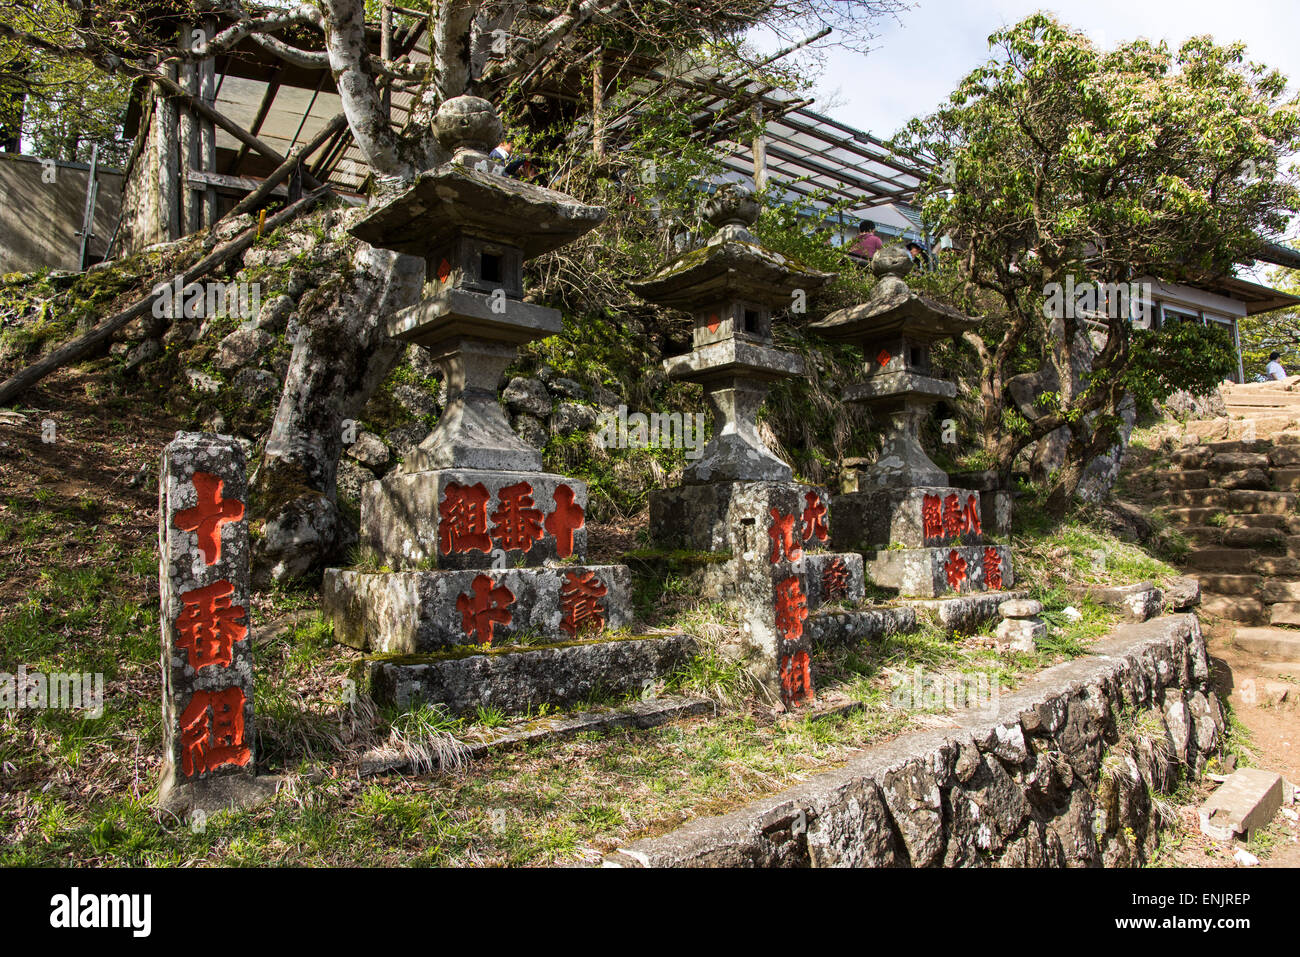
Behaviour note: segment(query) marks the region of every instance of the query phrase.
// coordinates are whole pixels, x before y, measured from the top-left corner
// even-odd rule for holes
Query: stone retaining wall
[[[606,858],[606,866],[1118,866],[1143,863],[1156,845],[1157,829],[1150,793],[1172,789],[1180,774],[1198,773],[1221,742],[1225,717],[1209,686],[1206,646],[1196,617],[1187,613],[1121,626],[1089,656],[1049,668],[982,711],[956,713],[952,727],[911,733],[864,751],[844,766],[721,817],[701,819],[665,835],[640,841]],[[1146,733],[1128,732],[1137,723]]]

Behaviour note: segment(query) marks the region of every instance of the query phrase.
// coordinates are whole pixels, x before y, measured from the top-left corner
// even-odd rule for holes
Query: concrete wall
[[[44,168],[37,158],[11,154],[0,154],[0,273],[31,272],[44,268],[79,271],[80,238],[77,234],[82,227],[89,169],[86,164],[57,163],[54,168],[54,183],[43,182]],[[121,173],[101,168],[97,175],[99,186],[91,251],[93,256],[102,256],[116,224],[120,208],[122,177]]]

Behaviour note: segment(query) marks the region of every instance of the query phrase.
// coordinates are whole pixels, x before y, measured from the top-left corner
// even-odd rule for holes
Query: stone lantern
[[[524,301],[523,263],[575,240],[603,222],[607,212],[546,188],[505,178],[489,170],[485,154],[502,138],[501,124],[489,102],[468,96],[444,102],[435,119],[435,133],[453,159],[420,175],[406,191],[374,210],[352,228],[353,234],[372,245],[424,258],[428,266],[423,300],[389,319],[388,334],[428,349],[443,373],[449,401],[435,428],[392,474],[362,488],[361,541],[375,564],[392,571],[329,570],[324,584],[339,640],[386,653],[424,653],[461,645],[489,645],[525,631],[561,642],[628,623],[630,575],[625,566],[584,566],[586,483],[542,471],[542,453],[515,435],[496,396],[502,375],[522,344],[562,331],[560,312]]]
[[[772,345],[772,313],[804,301],[832,276],[806,268],[763,246],[750,231],[760,209],[748,192],[726,185],[704,204],[707,219],[719,229],[707,243],[682,255],[631,288],[648,301],[689,312],[694,318],[693,351],[663,363],[670,377],[701,384],[712,411],[713,433],[699,459],[686,468],[681,486],[650,493],[650,531],[659,548],[711,554],[694,576],[702,595],[737,602],[746,613],[744,649],[750,671],[780,694],[787,707],[814,700],[809,638],[820,623],[818,611],[825,604],[860,601],[863,593],[861,556],[829,553],[830,501],[827,490],[792,482],[793,470],[764,444],[757,431],[757,416],[772,382],[802,375],[802,358]]]
[[[1001,589],[1012,585],[1011,559],[1005,547],[984,545],[979,492],[950,487],[948,475],[932,461],[919,440],[919,430],[938,402],[955,398],[956,386],[933,375],[930,352],[934,343],[976,327],[977,321],[911,290],[905,280],[912,263],[905,250],[896,246],[880,250],[871,263],[879,280],[866,303],[839,311],[808,328],[824,338],[859,345],[865,357],[865,380],[846,389],[843,400],[864,406],[886,422],[880,454],[875,463],[856,475],[857,491],[838,496],[835,547],[864,551],[868,574],[876,584],[899,589],[901,595],[931,598],[950,593]]]

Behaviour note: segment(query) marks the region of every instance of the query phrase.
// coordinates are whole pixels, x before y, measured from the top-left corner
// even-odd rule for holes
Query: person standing
[[[1279,352],[1275,351],[1270,354],[1270,360],[1266,368],[1267,377],[1272,380],[1283,380],[1287,378],[1287,374],[1284,368],[1279,361],[1281,356]]]
[[[876,233],[876,225],[874,221],[864,219],[859,225],[859,236],[848,251],[852,255],[863,257],[869,260],[884,246],[883,240]]]

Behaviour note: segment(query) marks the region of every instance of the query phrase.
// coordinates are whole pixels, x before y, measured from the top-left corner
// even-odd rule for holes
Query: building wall
[[[0,274],[15,272],[33,272],[44,268],[73,271],[80,270],[80,231],[83,220],[89,169],[85,164],[55,163],[53,183],[43,181],[44,168],[38,158],[5,153],[0,155]],[[101,168],[97,175],[99,185],[91,247],[92,257],[102,257],[116,224],[120,208],[123,176],[118,172]]]

